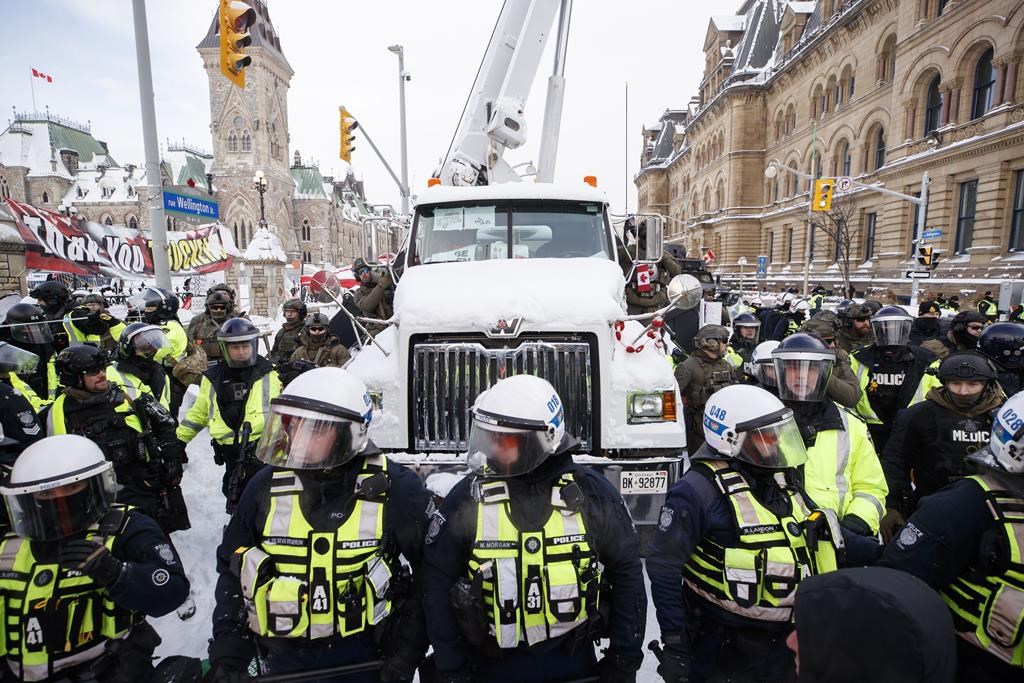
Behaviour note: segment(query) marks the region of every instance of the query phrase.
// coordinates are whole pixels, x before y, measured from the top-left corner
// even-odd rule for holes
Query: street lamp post
[[[406,108],[405,95],[405,83],[411,79],[411,75],[406,72],[404,66],[404,50],[403,45],[390,45],[387,49],[398,56],[400,109],[400,134],[401,156],[401,181],[402,215],[409,215],[409,196],[408,173],[407,146]]]
[[[266,227],[264,196],[268,189],[268,181],[263,171],[258,171],[253,178],[253,189],[258,192],[260,203],[260,215],[259,224],[261,228]]]

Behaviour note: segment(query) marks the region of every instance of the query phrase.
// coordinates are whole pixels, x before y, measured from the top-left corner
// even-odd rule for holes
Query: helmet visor
[[[152,294],[146,291],[142,291],[131,296],[126,299],[126,302],[130,308],[142,313],[149,307],[157,308],[158,302],[153,300]]]
[[[41,322],[39,323],[17,324],[11,327],[11,338],[16,341],[23,343],[34,344],[45,344],[53,341],[53,337],[52,332],[48,323]]]
[[[474,419],[471,427],[468,445],[468,464],[472,471],[484,477],[499,478],[518,476],[532,471],[549,457],[550,452],[545,446],[544,439],[545,431],[516,429],[482,423]]]
[[[163,330],[152,328],[143,330],[134,335],[131,340],[134,346],[136,355],[151,357],[155,355],[158,350],[169,347],[169,342]]]
[[[37,491],[17,493],[5,493],[5,501],[14,531],[21,537],[37,541],[46,541],[64,538],[84,530],[99,520],[109,509],[115,497],[116,483],[113,469],[108,467],[94,476],[53,488]]]
[[[39,359],[39,356],[33,353],[9,344],[2,344],[0,347],[0,372],[14,372],[17,374],[30,374],[36,371]]]
[[[822,354],[817,358],[773,357],[773,364],[778,383],[779,398],[785,401],[821,402],[825,397],[827,384],[834,362],[832,357]]]
[[[258,355],[258,339],[254,338],[249,340],[228,340],[220,339],[218,343],[221,349],[222,359],[230,368],[240,368],[251,367],[256,364]]]
[[[786,411],[784,418],[771,424],[744,429],[742,424],[737,426],[741,438],[740,449],[735,457],[756,466],[766,468],[792,468],[804,464],[808,458],[806,448],[798,426],[791,411]]]
[[[752,374],[759,384],[773,388],[778,386],[776,372],[774,365],[770,358],[752,363]]]
[[[356,435],[365,428],[363,424],[346,418],[296,406],[273,403],[270,416],[258,446],[256,456],[259,460],[274,467],[307,470],[320,470],[342,465],[352,459],[356,454],[353,447]]]
[[[913,318],[906,318],[893,318],[871,319],[871,325],[877,346],[906,346],[909,342]]]

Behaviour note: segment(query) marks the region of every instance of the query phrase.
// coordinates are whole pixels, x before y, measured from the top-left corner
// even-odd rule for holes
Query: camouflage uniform
[[[653,312],[669,304],[667,292],[668,284],[674,276],[681,274],[681,268],[671,255],[665,252],[659,262],[650,266],[652,272],[650,292],[637,292],[636,275],[631,257],[623,246],[619,248],[619,260],[622,265],[624,275],[627,279],[625,292],[627,305],[627,314],[634,315]]]
[[[322,341],[315,341],[304,329],[299,337],[299,344],[290,357],[290,361],[308,361],[319,367],[331,366],[340,367],[349,360],[350,356],[349,352],[336,336],[328,334]]]
[[[386,271],[378,278],[375,274],[369,284],[361,284],[354,294],[355,303],[365,317],[374,318],[380,320],[389,320],[393,314],[393,308],[394,286],[390,274]],[[375,336],[387,326],[371,323],[363,323],[371,335]]]
[[[721,357],[705,349],[703,345],[705,341],[714,338],[724,341],[728,339],[729,331],[720,325],[706,325],[698,331],[696,338],[696,348],[693,353],[675,368],[675,376],[687,411],[688,439],[688,450],[692,453],[703,441],[703,429],[700,423],[705,405],[709,397],[721,388],[741,382],[743,372],[727,361],[724,351]]]

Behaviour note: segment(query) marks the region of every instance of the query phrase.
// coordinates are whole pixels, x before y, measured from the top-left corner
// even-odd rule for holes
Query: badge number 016
[[[620,476],[620,493],[625,494],[655,494],[667,492],[668,484],[668,472],[664,470],[651,470],[647,471],[623,471]]]

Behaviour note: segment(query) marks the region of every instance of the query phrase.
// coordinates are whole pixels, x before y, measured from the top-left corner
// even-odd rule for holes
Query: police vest
[[[34,557],[31,541],[10,533],[0,543],[0,598],[5,618],[0,634],[3,653],[11,670],[20,680],[33,681],[48,679],[57,671],[94,660],[104,654],[108,640],[122,638],[128,634],[136,620],[135,613],[119,607],[107,597],[106,591],[85,574],[62,568],[55,562],[43,564]],[[128,508],[115,504],[104,518],[86,532],[86,538],[102,544],[110,551],[117,536],[123,532],[128,516]]]
[[[469,561],[470,580],[482,580],[485,614],[490,634],[501,648],[516,648],[521,642],[531,646],[548,639],[558,638],[585,624],[590,613],[597,614],[600,577],[596,555],[589,542],[584,516],[579,506],[566,503],[582,500],[582,493],[571,472],[562,475],[552,488],[551,497],[552,512],[540,531],[530,532],[520,531],[512,521],[507,483],[503,481],[482,481],[475,485],[474,496],[477,500],[476,533]]]
[[[751,492],[745,477],[724,461],[700,461],[694,463],[728,498],[735,516],[738,539],[735,547],[723,547],[706,537],[700,541],[684,568],[684,584],[704,599],[731,613],[761,621],[788,622],[792,617],[793,594],[802,578],[834,570],[837,566],[835,547],[828,540],[820,540],[810,548],[805,535],[804,523],[812,511],[802,492],[787,483],[781,470],[775,474],[775,481],[790,498],[791,513],[784,517],[778,517],[762,505]]]
[[[56,397],[60,386],[55,367],[55,355],[50,357],[46,364],[46,380],[47,391],[45,395],[41,396],[35,391],[27,381],[13,372],[8,373],[11,386],[24,396],[29,402],[37,413],[46,405],[52,402]]]
[[[870,390],[872,382],[888,381],[887,377],[882,376],[874,377],[871,366],[861,361],[856,356],[851,354],[851,368],[854,372],[861,390],[861,395],[856,407],[857,413],[866,420],[868,424],[882,424],[883,420],[878,415],[870,399],[872,394]],[[906,405],[899,408],[905,408],[920,402],[924,400],[929,390],[934,387],[940,387],[941,383],[935,375],[924,372],[917,383],[915,391]],[[897,380],[896,373],[889,373],[892,382],[901,386],[907,381],[914,379],[910,372],[906,372],[903,377]],[[936,369],[940,362],[936,360],[927,367]],[[908,361],[907,369],[912,370],[912,361]]]
[[[170,376],[168,372],[159,398],[155,395],[152,388],[136,375],[122,371],[115,365],[107,366],[106,373],[108,381],[115,383],[120,387],[131,401],[135,401],[143,392],[154,396],[164,408],[170,410]]]
[[[95,427],[82,435],[97,443],[103,451],[106,458],[117,466],[132,461],[137,457],[143,461],[148,462],[149,454],[143,443],[136,438],[132,438],[128,444],[122,441],[114,442],[110,440],[115,436],[110,430],[114,425],[108,420],[105,424],[98,421],[91,426]],[[46,417],[46,430],[48,436],[68,434],[65,410],[66,394],[61,394],[48,409]],[[143,432],[141,423],[130,402],[126,398],[117,404],[110,404],[115,418],[123,419],[124,425],[133,432],[139,434]]]
[[[391,612],[388,590],[398,563],[382,542],[385,526],[387,493],[370,499],[362,494],[362,483],[371,477],[385,477],[385,455],[367,456],[357,479],[354,508],[341,525],[334,531],[315,531],[304,516],[299,503],[303,485],[293,469],[274,472],[270,489],[270,503],[257,546],[237,550],[232,564],[240,579],[243,597],[246,602],[249,628],[258,635],[268,637],[317,639],[336,635],[344,637],[352,636],[381,623]]]
[[[1002,529],[1005,539],[1003,547],[1009,551],[1009,561],[1002,574],[991,576],[980,576],[973,573],[958,578],[940,592],[953,614],[955,627],[960,637],[1011,665],[1024,668],[1024,499],[1009,492],[993,478],[986,474],[970,477],[983,488],[989,509]]]
[[[154,360],[169,366],[172,366],[186,357],[188,349],[188,337],[180,322],[175,319],[162,321],[159,325],[164,331],[169,342],[168,346],[158,350],[154,355]]]
[[[226,423],[222,417],[215,386],[205,374],[201,380],[197,399],[177,429],[178,438],[186,443],[196,436],[204,427],[208,427],[211,438],[219,444],[226,445],[234,443],[238,433]],[[249,422],[251,430],[250,443],[256,443],[262,434],[265,424],[265,418],[270,412],[270,401],[281,393],[281,381],[276,371],[272,370],[255,380],[249,391],[244,408],[243,422]]]

